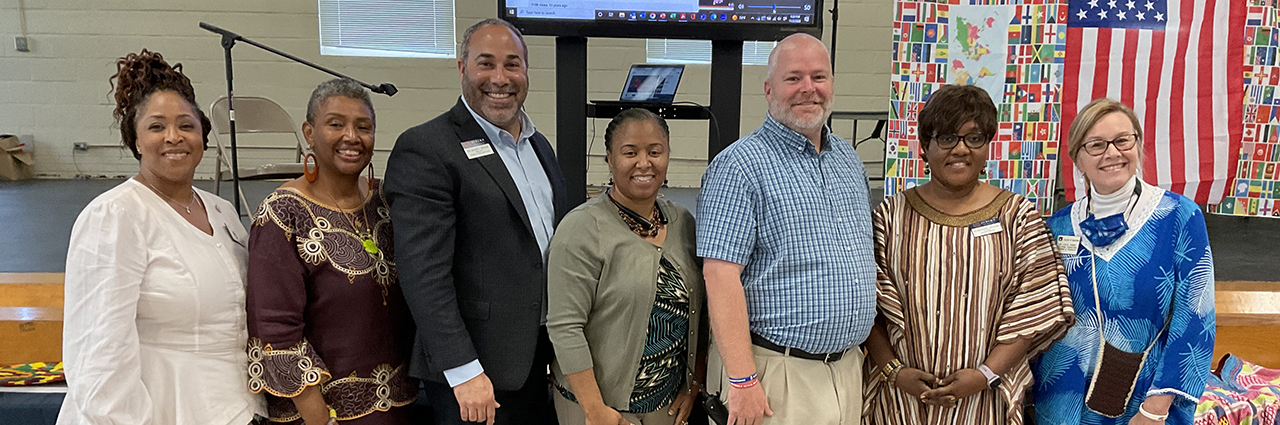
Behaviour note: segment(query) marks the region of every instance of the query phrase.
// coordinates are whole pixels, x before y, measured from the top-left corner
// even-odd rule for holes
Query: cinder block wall
[[[255,40],[372,83],[393,82],[401,91],[394,98],[374,95],[378,119],[376,166],[380,174],[387,152],[401,131],[450,109],[460,93],[455,60],[320,56],[316,0],[223,0],[215,2],[184,0],[25,0],[25,17],[31,52],[16,52],[12,39],[20,33],[18,0],[0,0],[0,133],[32,134],[37,175],[50,178],[127,176],[137,172],[137,162],[119,144],[119,131],[112,125],[109,77],[114,71],[113,59],[146,48],[163,53],[170,62],[181,62],[194,83],[202,109],[226,92],[224,68],[218,37],[197,27],[199,21],[211,22]],[[841,2],[837,49],[836,110],[883,110],[887,108],[892,11],[892,0],[845,0]],[[245,45],[234,48],[236,94],[266,96],[282,104],[300,125],[311,89],[328,76]],[[589,99],[615,99],[629,65],[646,62],[643,39],[590,39],[589,44]],[[533,36],[529,40],[531,91],[525,106],[538,126],[555,144],[554,69],[554,38]],[[668,176],[673,186],[697,186],[706,164],[706,122],[672,122],[674,159]],[[763,66],[744,67],[741,133],[747,133],[759,125],[766,111],[762,90],[765,70]],[[676,100],[709,103],[709,65],[689,65]],[[458,38],[468,25],[497,13],[495,1],[460,0],[454,3]],[[609,178],[602,157],[605,120],[596,120],[593,133],[588,181],[601,184]],[[196,178],[212,178],[215,152],[210,148]],[[242,151],[241,158],[268,157],[279,160],[291,155],[282,152]],[[861,151],[865,159],[879,158],[883,145],[869,142]],[[835,131],[849,139],[851,123],[837,121]],[[75,152],[76,141],[90,144],[89,151]],[[831,34],[829,13],[824,39],[829,43]],[[872,126],[866,123],[859,130],[863,138]],[[241,144],[259,143],[242,135]]]

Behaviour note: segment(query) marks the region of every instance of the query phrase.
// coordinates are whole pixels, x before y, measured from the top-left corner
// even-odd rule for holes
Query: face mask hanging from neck
[[[1128,208],[1123,212],[1100,218],[1093,215],[1092,198],[1090,196],[1089,216],[1080,223],[1081,233],[1096,247],[1104,247],[1110,245],[1122,237],[1129,228],[1126,218],[1128,214],[1136,205],[1142,191],[1141,183],[1136,183],[1133,190],[1133,194],[1129,197]]]
[[[1098,219],[1091,212],[1088,217],[1080,223],[1080,227],[1081,231],[1094,247],[1104,247],[1110,245],[1123,236],[1129,227],[1126,221],[1124,213],[1115,214],[1110,216]]]

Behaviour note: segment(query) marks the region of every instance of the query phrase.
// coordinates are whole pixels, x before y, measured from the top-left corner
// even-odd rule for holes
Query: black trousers
[[[547,367],[554,353],[544,328],[540,329],[540,334],[534,362],[527,379],[520,389],[512,391],[495,390],[495,400],[502,406],[496,410],[496,425],[558,425],[553,402]],[[428,381],[423,381],[423,389],[432,407],[436,425],[458,425],[482,423],[462,421],[458,403],[452,388],[447,384]]]

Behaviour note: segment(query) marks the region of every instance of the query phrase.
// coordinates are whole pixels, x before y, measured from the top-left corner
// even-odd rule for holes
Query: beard
[[[516,100],[515,107],[507,108],[497,107],[491,103],[489,98],[485,95],[485,91],[498,91],[487,83],[477,86],[468,78],[463,79],[463,95],[469,106],[490,123],[501,127],[515,120],[521,108],[523,101]],[[518,98],[521,94],[517,93],[512,95]]]
[[[815,114],[795,114],[790,104],[797,103],[789,99],[779,99],[775,101],[771,100],[768,106],[768,112],[775,120],[784,125],[795,130],[811,130],[821,128],[826,122],[831,113],[833,103],[830,98],[823,98],[816,94],[800,99],[796,102],[811,101],[816,101],[822,105],[821,113]]]

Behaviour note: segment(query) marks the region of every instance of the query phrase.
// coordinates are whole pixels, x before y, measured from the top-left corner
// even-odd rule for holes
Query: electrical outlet
[[[15,47],[18,52],[29,52],[29,41],[27,37],[21,36],[17,36],[19,37],[15,37]]]
[[[79,151],[87,151],[88,149],[88,143],[86,142],[75,142],[74,145],[74,150]]]

